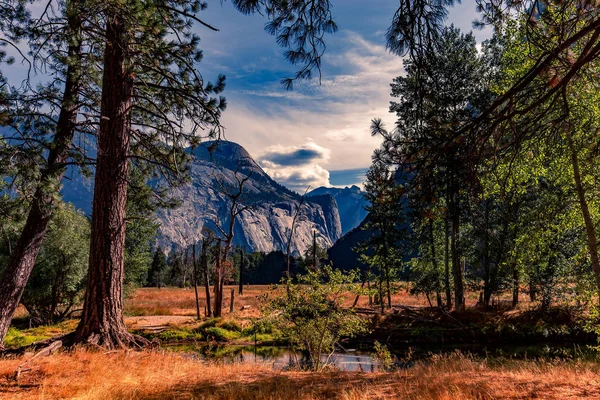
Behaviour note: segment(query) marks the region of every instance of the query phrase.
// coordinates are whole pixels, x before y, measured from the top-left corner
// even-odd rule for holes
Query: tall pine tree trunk
[[[455,309],[458,313],[464,311],[464,293],[462,267],[460,261],[460,257],[458,245],[458,240],[460,228],[460,215],[458,201],[456,193],[452,195],[453,199],[451,206],[451,241],[452,271],[454,283],[454,297]]]
[[[70,63],[67,68],[62,103],[53,142],[51,146],[46,167],[41,172],[40,181],[34,195],[28,216],[16,246],[11,253],[9,261],[0,278],[0,348],[2,346],[14,313],[20,301],[44,239],[47,228],[55,207],[55,199],[59,192],[60,186],[65,170],[76,126],[81,78],[81,14],[78,1],[73,1],[67,11],[68,36],[71,40],[68,49],[68,56]]]
[[[89,261],[85,298],[82,317],[75,333],[75,342],[93,343],[108,348],[121,348],[128,347],[139,339],[128,333],[124,321],[122,296],[124,272],[124,250],[126,226],[126,209],[129,166],[128,155],[130,147],[130,119],[133,91],[133,82],[126,67],[129,58],[128,49],[130,38],[126,31],[123,18],[116,14],[107,16],[106,27],[106,42],[102,88],[101,113],[100,127],[97,142],[98,151],[95,178]]]
[[[452,298],[450,280],[450,252],[449,235],[450,237],[449,228],[449,219],[447,214],[445,217],[444,224],[445,234],[444,232],[445,240],[444,268],[444,279],[445,289],[446,303],[446,307],[449,311],[452,307]]]
[[[440,290],[442,285],[441,286],[440,274],[437,259],[436,253],[434,231],[434,227],[433,220],[429,220],[429,236],[431,256],[432,265],[435,271],[437,278],[437,283],[435,291],[436,293],[436,301],[439,308],[443,308],[443,303],[441,294]]]
[[[222,313],[223,287],[223,275],[221,253],[221,241],[220,238],[217,242],[217,246],[215,260],[216,264],[215,271],[216,273],[214,285],[214,302],[213,317],[221,317]]]
[[[565,130],[567,140],[571,155],[572,166],[576,189],[585,225],[588,247],[597,289],[600,294],[600,264],[598,252],[598,242],[595,227],[591,217],[588,204],[585,195],[585,190],[582,182],[578,157],[568,125]]]
[[[484,293],[483,304],[486,309],[490,307],[490,302],[492,295],[492,280],[490,268],[489,241],[489,206],[487,201],[483,203],[485,208],[484,215],[484,260],[483,264],[484,274]]]
[[[210,278],[208,256],[208,252],[207,248],[209,243],[204,239],[202,245],[201,261],[201,265],[204,275],[205,292],[206,302],[206,312],[208,318],[213,316],[211,303],[210,284]]]
[[[199,320],[201,319],[200,308],[198,288],[198,284],[197,283],[198,279],[196,249],[196,243],[194,243],[192,249],[193,275],[192,279],[192,283],[194,288],[196,305],[197,317],[198,321]]]
[[[518,304],[519,300],[519,273],[516,261],[512,263],[512,286],[513,284],[512,291],[512,308],[516,308]]]

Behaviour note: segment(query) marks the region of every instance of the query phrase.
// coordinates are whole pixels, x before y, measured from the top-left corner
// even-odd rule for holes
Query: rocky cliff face
[[[308,193],[308,196],[331,196],[336,200],[341,222],[343,235],[360,225],[367,215],[365,208],[369,203],[365,198],[359,187],[354,186],[343,188],[332,188],[320,187]]]
[[[173,189],[170,194],[180,202],[180,206],[174,209],[159,211],[156,217],[160,225],[158,242],[165,249],[170,249],[173,245],[186,246],[201,240],[210,230],[219,235],[218,226],[228,226],[231,200],[221,189],[231,190],[238,185],[238,180],[250,175],[244,185],[243,206],[247,207],[236,219],[233,244],[244,247],[249,251],[270,252],[276,250],[287,251],[287,244],[294,214],[301,199],[300,195],[289,190],[271,179],[256,163],[244,148],[235,143],[223,141],[211,155],[207,149],[209,142],[193,150],[194,161],[191,166],[190,184]],[[313,231],[317,231],[318,244],[329,249],[342,235],[342,228],[336,202],[330,195],[305,199],[298,216],[290,250],[295,255],[302,254],[312,245]],[[93,181],[73,172],[65,182],[62,192],[65,200],[73,203],[87,214],[91,214]]]
[[[243,205],[247,208],[240,213],[236,219],[233,243],[250,251],[270,252],[276,250],[286,251],[289,232],[295,211],[300,201],[300,196],[273,181],[241,146],[231,142],[222,142],[212,155],[202,145],[193,151],[194,161],[191,167],[191,183],[172,190],[172,195],[181,202],[181,206],[171,210],[161,210],[157,217],[161,226],[159,230],[159,243],[165,248],[169,248],[173,244],[185,246],[201,240],[209,229],[218,234],[218,226],[228,226],[230,219],[229,214],[232,201],[224,192],[223,188],[231,193],[237,191],[238,181],[249,176],[244,185]],[[330,195],[305,199],[298,217],[292,241],[291,249],[293,254],[303,254],[312,243],[313,230],[317,232],[317,240],[321,246],[330,247],[343,233],[336,202]]]

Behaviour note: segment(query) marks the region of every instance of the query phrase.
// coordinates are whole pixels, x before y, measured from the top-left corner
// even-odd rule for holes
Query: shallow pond
[[[231,345],[219,347],[199,346],[189,346],[167,346],[173,350],[185,352],[197,357],[225,363],[259,363],[272,365],[274,370],[301,369],[310,368],[311,362],[307,354],[284,347],[270,346],[235,346]],[[322,357],[321,362],[340,371],[376,372],[379,370],[377,361],[370,352],[350,350],[335,352]]]
[[[524,345],[498,346],[478,344],[412,347],[408,346],[390,350],[396,359],[396,368],[411,368],[416,360],[422,360],[426,361],[434,355],[451,354],[457,352],[464,354],[470,354],[478,358],[501,362],[508,359],[553,359],[572,360],[577,359],[598,360],[598,353],[587,345],[567,344],[549,344],[540,343],[533,345]],[[183,352],[195,358],[225,363],[258,363],[272,365],[274,370],[305,369],[310,368],[311,362],[306,353],[291,350],[290,348],[277,346],[245,346],[227,345],[219,346],[184,344],[179,345],[167,345],[171,350]],[[378,362],[371,351],[355,350],[348,350],[335,352],[329,356],[323,356],[321,361],[338,370],[346,371],[377,372],[381,370]]]

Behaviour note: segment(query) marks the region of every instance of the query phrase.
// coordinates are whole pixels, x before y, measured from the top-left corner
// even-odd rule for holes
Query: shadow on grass
[[[395,398],[400,395],[399,389],[405,387],[398,379],[407,379],[395,374],[373,374],[338,372],[326,372],[319,374],[298,372],[285,374],[268,375],[248,381],[218,382],[207,381],[180,385],[163,392],[141,395],[140,399],[206,399],[214,400],[237,399],[241,400],[292,399],[298,400],[305,399],[362,399]]]

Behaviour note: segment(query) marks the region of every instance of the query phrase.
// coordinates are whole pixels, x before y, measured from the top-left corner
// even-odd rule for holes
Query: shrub
[[[220,327],[210,327],[205,330],[205,335],[208,339],[212,339],[218,341],[226,341],[236,339],[240,337],[240,332],[232,332]]]
[[[394,362],[393,357],[386,345],[384,345],[377,341],[375,341],[374,346],[374,353],[373,358],[377,361],[379,366],[384,370],[388,371],[392,369]]]
[[[220,323],[219,322],[218,326],[229,331],[240,332],[242,332],[242,328],[236,322],[232,321],[224,321]]]
[[[354,311],[343,307],[344,296],[357,290],[356,285],[353,284],[358,276],[358,271],[343,272],[338,270],[334,270],[328,265],[317,271],[312,271],[303,276],[298,276],[298,284],[288,283],[288,289],[283,294],[273,290],[274,298],[266,307],[272,316],[275,323],[289,342],[300,349],[308,352],[312,369],[319,370],[326,366],[327,361],[323,362],[323,356],[332,353],[342,337],[350,337],[367,331],[367,321],[357,316]]]

